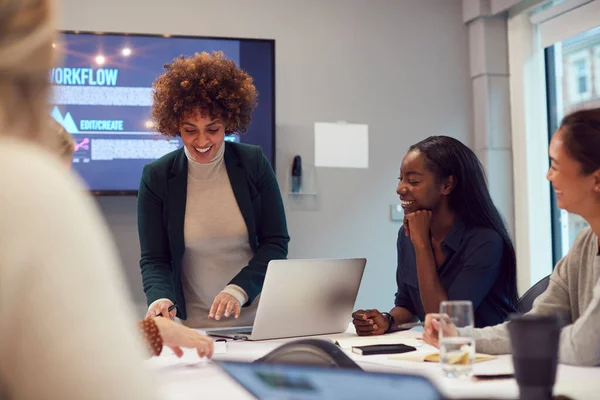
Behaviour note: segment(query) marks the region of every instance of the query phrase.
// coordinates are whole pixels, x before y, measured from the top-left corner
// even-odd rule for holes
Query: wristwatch
[[[389,313],[385,312],[380,313],[389,320],[388,321],[389,325],[387,329],[384,333],[388,333],[392,331],[392,330],[395,326],[395,320],[393,316]]]

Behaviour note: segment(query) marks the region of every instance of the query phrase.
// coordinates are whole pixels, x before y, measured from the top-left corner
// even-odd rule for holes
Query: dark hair
[[[581,164],[583,173],[587,175],[592,173],[600,168],[600,108],[593,108],[576,111],[564,117],[561,124],[560,129],[563,135],[565,145],[569,154]]]
[[[501,237],[504,243],[503,254],[504,273],[506,274],[506,289],[511,303],[516,307],[518,300],[518,295],[516,279],[516,257],[514,248],[504,222],[490,196],[483,167],[475,153],[458,140],[447,136],[432,136],[410,147],[410,151],[417,150],[425,157],[425,167],[430,171],[435,174],[437,179],[441,181],[453,175],[454,185],[448,197],[450,207],[463,221],[467,227],[485,227],[496,231]]]
[[[152,118],[155,123],[155,129],[165,136],[172,137],[179,135],[179,127],[185,115],[198,109],[213,119],[223,119],[226,134],[246,132],[251,121],[251,114],[256,107],[258,94],[252,78],[221,52],[214,52],[210,54],[203,52],[190,57],[180,56],[171,63],[164,66],[165,72],[156,79],[153,84],[153,95]]]

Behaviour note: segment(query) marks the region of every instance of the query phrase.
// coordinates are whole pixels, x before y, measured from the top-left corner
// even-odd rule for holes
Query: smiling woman
[[[411,321],[416,318],[424,321],[425,313],[438,312],[441,300],[470,300],[473,304],[476,327],[481,327],[503,322],[508,314],[516,311],[517,298],[516,281],[516,263],[514,249],[501,217],[490,197],[482,165],[473,152],[458,140],[444,136],[433,136],[412,146],[402,161],[397,193],[400,197],[405,214],[404,224],[399,233],[397,245],[398,257],[397,279],[398,289],[395,298],[395,307],[388,313],[381,313],[376,310],[358,310],[353,316],[357,333],[363,335],[381,334],[392,331],[400,324]]]
[[[138,225],[141,248],[141,267],[143,284],[149,306],[147,315],[177,315],[191,328],[206,328],[221,326],[252,325],[268,262],[287,257],[288,236],[282,199],[273,169],[259,147],[225,141],[225,135],[246,132],[257,103],[257,93],[250,76],[219,52],[203,53],[188,58],[180,57],[165,67],[165,71],[154,83],[153,123],[157,130],[166,137],[180,136],[185,146],[144,167],[138,197]],[[177,309],[169,312],[169,307],[175,304]]]
[[[594,173],[598,170],[599,161],[600,137],[597,133],[600,123],[600,112],[596,109],[575,112],[565,117],[560,128],[554,136],[549,147],[549,155],[551,163],[547,178],[551,183],[556,194],[558,207],[572,213],[586,217],[589,209],[593,209],[595,199],[587,195],[586,188],[593,188],[599,178]]]
[[[185,149],[187,155],[199,163],[206,164],[210,162],[213,158],[214,154],[218,154],[224,148],[225,134],[225,125],[220,119],[214,120],[209,116],[203,116],[199,110],[195,112],[191,112],[184,116],[181,133],[180,133]]]
[[[559,358],[561,363],[588,366],[600,366],[600,342],[598,332],[600,320],[600,151],[600,108],[577,111],[565,117],[559,129],[550,142],[549,153],[552,162],[547,177],[557,193],[559,208],[580,215],[591,226],[580,232],[568,254],[559,261],[550,277],[548,288],[537,298],[529,315],[558,317],[564,325],[560,334]],[[475,339],[478,352],[493,354],[506,354],[512,351],[506,323],[482,329],[470,329],[467,333]],[[428,315],[424,327],[424,340],[430,344],[438,346],[438,325],[435,321],[440,316]]]

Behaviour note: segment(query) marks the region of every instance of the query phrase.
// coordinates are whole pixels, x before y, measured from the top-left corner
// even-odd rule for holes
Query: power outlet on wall
[[[391,216],[391,220],[394,221],[398,221],[402,222],[404,217],[404,213],[401,204],[391,204],[390,206]]]

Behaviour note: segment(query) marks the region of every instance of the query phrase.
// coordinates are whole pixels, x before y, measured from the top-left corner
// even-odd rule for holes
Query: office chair
[[[328,341],[316,339],[303,339],[288,343],[277,348],[254,362],[261,363],[314,366],[319,367],[352,369],[363,370],[356,363],[343,352],[341,348]]]
[[[519,299],[517,307],[519,312],[523,314],[527,313],[532,309],[534,300],[541,294],[546,290],[549,284],[549,280],[550,276],[546,276],[534,285]]]

